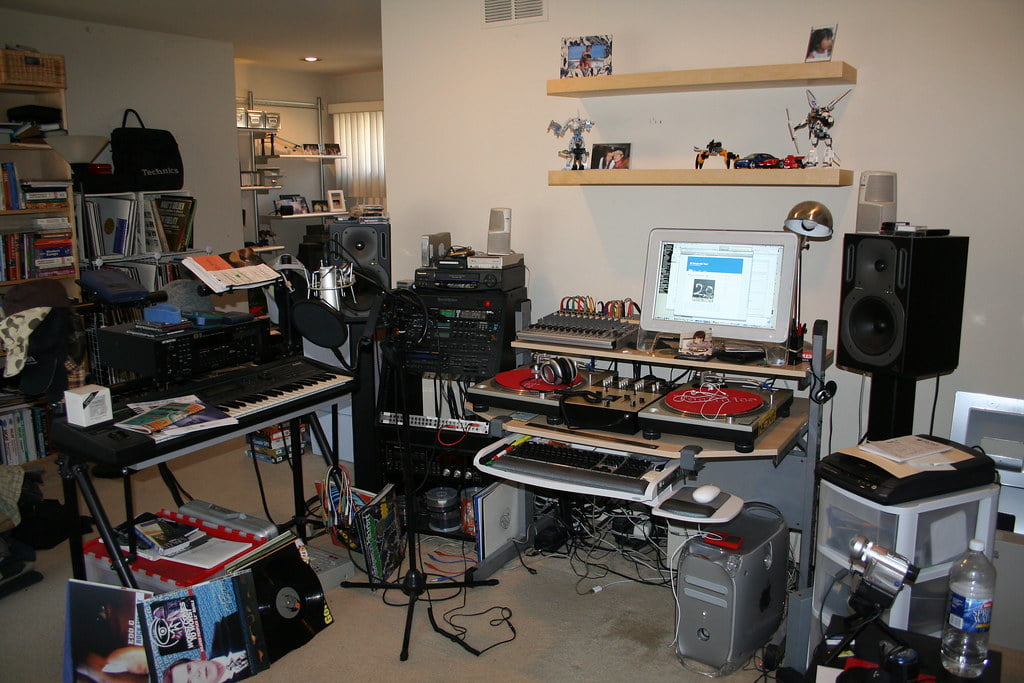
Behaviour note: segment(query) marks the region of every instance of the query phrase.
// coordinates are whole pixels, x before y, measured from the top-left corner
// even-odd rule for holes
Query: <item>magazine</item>
[[[384,583],[397,570],[404,557],[404,545],[401,527],[396,507],[396,495],[393,485],[389,483],[371,500],[356,512],[356,523],[365,560],[367,574],[371,582]]]
[[[157,442],[195,431],[214,428],[226,425],[237,424],[238,420],[218,408],[206,405],[195,394],[156,401],[127,404],[137,415],[115,424],[117,427],[150,435]]]

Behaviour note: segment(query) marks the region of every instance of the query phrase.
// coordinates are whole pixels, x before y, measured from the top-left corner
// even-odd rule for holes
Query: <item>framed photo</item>
[[[346,212],[346,207],[343,190],[328,190],[328,207],[330,212]]]
[[[325,200],[313,200],[311,203],[311,207],[312,213],[327,213],[329,209],[328,208],[328,202]]]
[[[595,35],[591,36],[568,37],[562,39],[560,78],[587,77],[612,74],[612,35]]]
[[[248,110],[247,112],[248,128],[261,128],[265,127],[265,115],[263,111]]]
[[[818,62],[831,60],[836,38],[837,30],[837,25],[812,27],[805,57],[805,62]]]
[[[324,143],[323,148],[323,153],[326,155],[341,155],[341,148],[339,143]]]
[[[280,112],[265,112],[264,116],[265,127],[269,129],[276,129],[280,128]]]
[[[310,213],[306,199],[300,195],[280,195],[280,198],[274,201],[275,208],[280,215],[292,215]]]
[[[591,155],[589,168],[593,169],[624,169],[630,167],[630,161],[631,143],[602,143],[593,145]]]
[[[322,152],[319,144],[315,143],[307,143],[302,145],[302,153],[309,155],[320,155]]]
[[[236,107],[236,127],[241,128],[248,128],[248,113],[245,107]]]

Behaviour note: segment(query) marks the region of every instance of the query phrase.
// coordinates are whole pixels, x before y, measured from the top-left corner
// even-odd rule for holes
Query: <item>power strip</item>
[[[489,427],[487,422],[466,420],[419,415],[409,415],[409,426],[428,429],[444,428],[468,433],[485,435],[489,434]],[[381,412],[379,420],[382,424],[403,425],[403,417],[400,413],[388,412]]]

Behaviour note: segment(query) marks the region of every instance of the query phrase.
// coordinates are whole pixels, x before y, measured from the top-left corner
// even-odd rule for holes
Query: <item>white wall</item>
[[[899,219],[944,228],[971,238],[960,368],[940,382],[934,433],[947,435],[954,392],[962,390],[1021,396],[1024,375],[1015,356],[1022,344],[1021,269],[1024,235],[1019,226],[1024,206],[1015,170],[1024,151],[1021,132],[1024,5],[1016,0],[865,2],[727,0],[722,2],[550,0],[548,22],[484,30],[479,1],[443,0],[425,3],[382,0],[389,208],[394,229],[394,279],[409,277],[418,263],[418,235],[449,229],[455,242],[484,247],[489,207],[512,206],[514,248],[526,254],[535,315],[553,311],[563,295],[588,294],[598,299],[640,297],[646,235],[653,226],[778,229],[791,205],[808,198],[824,202],[835,215],[838,234],[829,242],[814,245],[805,257],[804,318],[829,320],[829,348],[836,342],[842,234],[855,230],[856,188],[671,187],[547,187],[546,172],[563,164],[556,154],[567,142],[544,132],[549,122],[581,114],[597,122],[586,142],[633,142],[633,168],[691,168],[694,147],[714,138],[740,154],[763,151],[782,155],[794,151],[786,126],[786,108],[795,119],[807,114],[804,88],[577,99],[546,97],[545,80],[557,77],[561,37],[605,33],[614,35],[614,73],[801,62],[811,26],[839,23],[835,57],[859,69],[858,85],[836,108],[835,147],[846,169],[895,170],[899,175]],[[841,389],[833,405],[835,449],[857,440],[860,375],[831,369]],[[935,379],[919,381],[915,430],[927,432]],[[818,101],[829,101],[845,88],[814,87]]]
[[[124,108],[136,108],[147,126],[171,130],[180,146],[185,170],[184,187],[197,197],[198,207],[195,228],[195,245],[221,251],[238,248],[243,242],[238,204],[238,174],[233,95],[233,49],[227,43],[62,19],[0,9],[0,42],[29,45],[47,53],[64,55],[67,73],[67,121],[70,134],[107,134],[120,125]],[[97,160],[109,162],[109,150]]]

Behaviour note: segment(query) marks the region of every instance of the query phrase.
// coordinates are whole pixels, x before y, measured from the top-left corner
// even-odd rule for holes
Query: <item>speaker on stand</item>
[[[844,238],[837,365],[847,369],[863,371],[872,376],[868,426],[868,439],[879,440],[912,433],[916,383],[918,379],[951,372],[958,366],[968,247],[968,237],[849,233]]]
[[[355,301],[348,305],[349,311],[357,314],[351,320],[350,340],[361,339],[366,322],[358,317],[359,312],[369,313],[380,292],[391,289],[390,225],[386,223],[361,223],[354,221],[330,222],[324,250],[325,258],[330,265],[353,264],[356,278],[354,288]],[[385,481],[384,465],[378,455],[379,445],[376,430],[367,428],[357,429],[352,428],[352,439],[355,485],[366,490],[379,490]],[[365,358],[358,366],[358,389],[352,394],[351,425],[374,425],[377,419],[375,363]],[[362,349],[350,342],[350,362],[356,362],[358,353],[373,354],[373,347]]]

